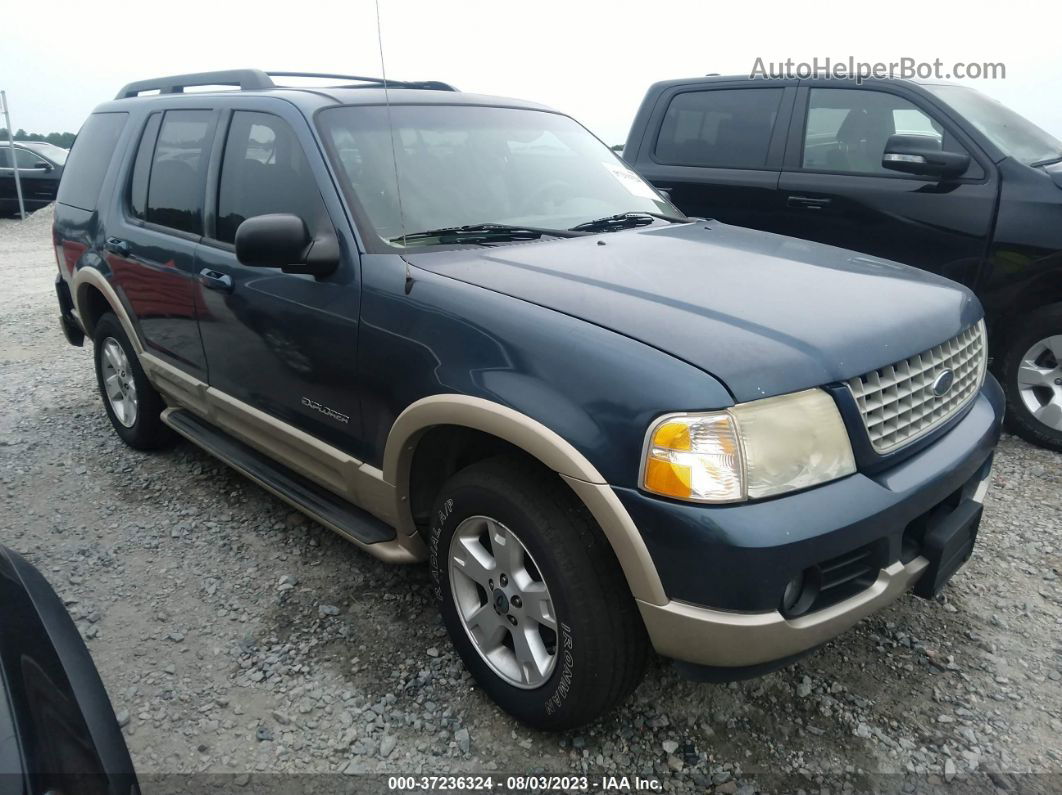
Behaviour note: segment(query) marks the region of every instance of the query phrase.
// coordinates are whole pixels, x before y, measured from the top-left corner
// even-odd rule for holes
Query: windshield
[[[68,154],[68,150],[62,148],[46,142],[22,142],[23,145],[42,155],[58,165],[64,165]]]
[[[402,235],[469,225],[493,224],[561,230],[618,213],[655,213],[681,217],[681,213],[616,157],[614,153],[571,118],[545,111],[475,106],[392,105],[389,112],[394,131],[393,148],[386,106],[349,106],[322,111],[318,118],[338,170],[348,181],[374,231],[383,241],[401,241]],[[408,239],[408,245],[436,245],[439,238]],[[396,190],[396,160],[400,191]]]
[[[927,85],[926,88],[968,120],[984,135],[1008,155],[1028,165],[1059,159],[1062,155],[1062,142],[1007,107],[975,90],[959,86]]]

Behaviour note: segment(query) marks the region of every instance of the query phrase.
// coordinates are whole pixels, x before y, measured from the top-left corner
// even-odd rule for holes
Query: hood
[[[896,263],[829,246],[709,221],[574,238],[407,255],[414,266],[559,311],[631,337],[699,367],[725,383],[737,401],[746,401],[845,380],[928,349],[955,335],[981,317],[981,307],[969,290],[943,278]]]

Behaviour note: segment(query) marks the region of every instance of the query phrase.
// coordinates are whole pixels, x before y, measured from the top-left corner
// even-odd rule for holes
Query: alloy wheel
[[[509,684],[522,689],[531,689],[544,685],[555,668],[557,648],[557,620],[549,590],[533,558],[516,535],[502,523],[485,516],[472,516],[459,523],[450,545],[449,566],[452,594],[464,628],[478,653],[496,674]]]
[[[132,370],[124,350],[118,341],[110,336],[103,341],[101,353],[101,369],[105,394],[115,416],[124,427],[130,428],[136,423],[138,408],[138,397]]]
[[[1021,400],[1027,410],[1039,421],[1050,428],[1062,431],[1062,335],[1055,335],[1039,341],[1032,345],[1022,358],[1017,374],[1018,387]]]

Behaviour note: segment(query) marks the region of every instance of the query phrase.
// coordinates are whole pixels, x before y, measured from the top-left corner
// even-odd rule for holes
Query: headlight
[[[833,399],[822,389],[810,390],[741,404],[720,412],[669,415],[660,419],[649,431],[642,469],[642,487],[652,493],[695,502],[723,503],[760,498],[813,486],[854,473],[856,469],[849,437]]]

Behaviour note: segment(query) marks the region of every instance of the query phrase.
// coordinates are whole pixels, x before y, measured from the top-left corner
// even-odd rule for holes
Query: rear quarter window
[[[128,113],[98,113],[90,116],[78,134],[67,161],[57,194],[57,202],[90,211],[96,209],[102,183],[110,165],[118,139],[128,119]]]

